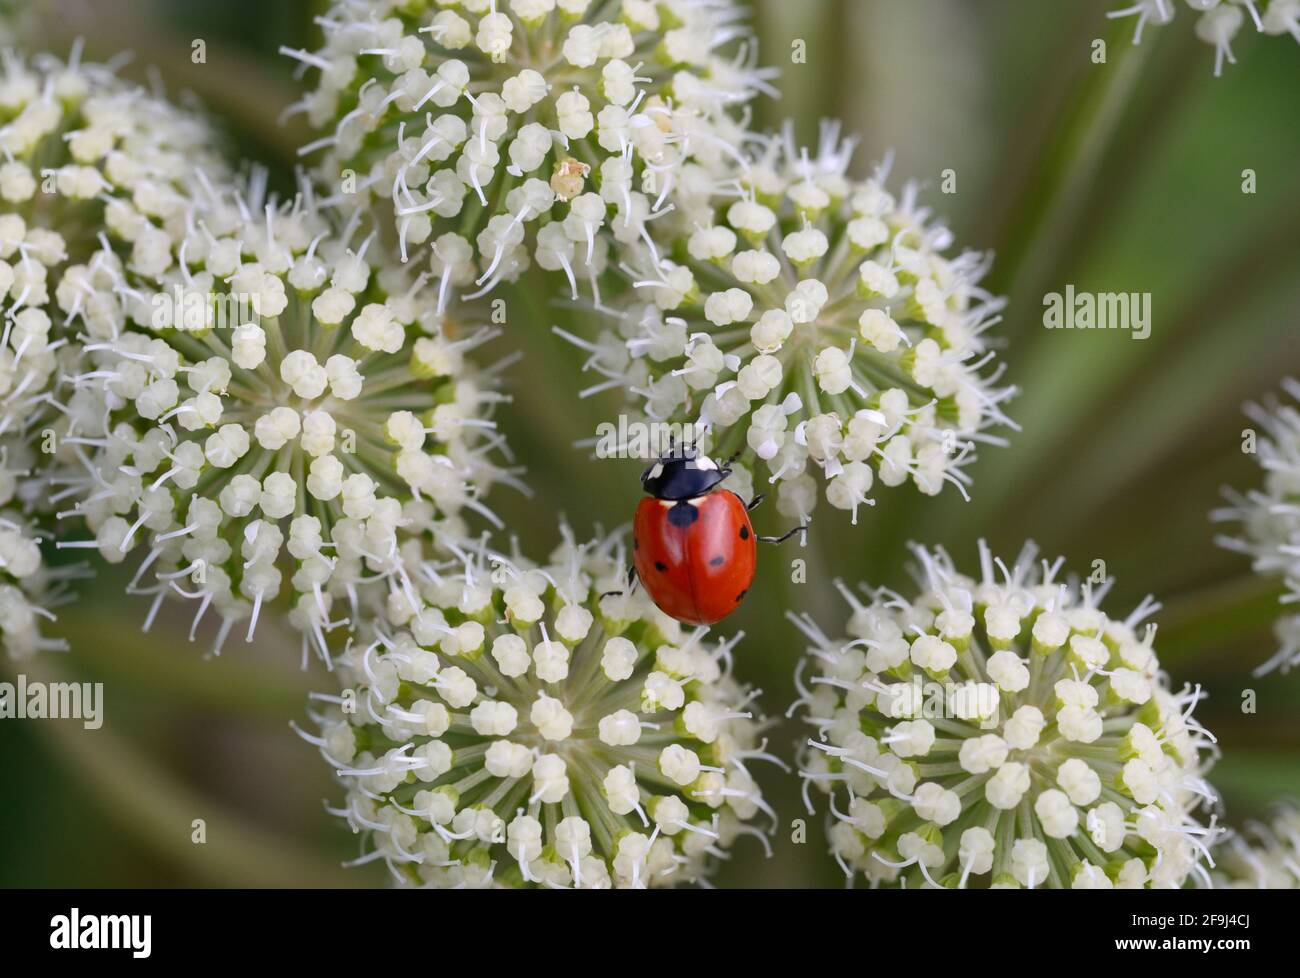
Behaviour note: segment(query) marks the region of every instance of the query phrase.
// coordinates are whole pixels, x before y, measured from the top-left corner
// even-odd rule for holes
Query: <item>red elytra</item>
[[[701,495],[682,499],[643,498],[637,507],[633,528],[633,555],[635,572],[656,605],[668,615],[688,624],[713,624],[730,614],[743,600],[754,579],[757,559],[756,539],[744,501],[730,490],[712,489]]]

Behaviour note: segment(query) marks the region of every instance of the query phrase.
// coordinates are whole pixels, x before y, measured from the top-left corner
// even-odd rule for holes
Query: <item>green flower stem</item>
[[[990,287],[1010,295],[1014,308],[1042,282],[1049,268],[1068,243],[1096,188],[1094,179],[1115,136],[1122,117],[1154,44],[1132,45],[1129,26],[1112,22],[1105,33],[1109,63],[1089,66],[1076,93],[1042,155],[1040,166],[1027,182],[1011,223],[1011,238],[1000,248]]]
[[[1152,38],[1142,45],[1131,44],[1131,26],[1112,21],[1105,32],[1108,64],[1089,65],[1031,174],[1010,209],[1005,240],[1000,242],[988,285],[992,292],[1009,296],[1009,314],[1004,335],[1023,339],[1040,306],[1034,297],[1070,248],[1084,214],[1089,216],[1097,199],[1115,190],[1097,179],[1154,45]],[[1061,430],[1060,420],[1047,417],[1047,410],[1028,411],[1020,401],[1010,404],[1009,414],[1024,426],[1014,437],[1014,451],[1004,452],[992,446],[981,452],[982,462],[970,470],[976,484],[970,505],[952,498],[933,510],[931,537],[957,545],[986,534],[990,519],[1005,507],[1012,487],[1023,482],[1028,472],[1053,449]],[[1078,397],[1085,397],[1095,372],[1075,370],[1067,376],[1051,372],[1053,390],[1058,394],[1051,406],[1058,412],[1078,410]],[[1018,377],[1042,377],[1022,351],[1014,373]],[[918,503],[908,502],[899,519],[914,520]],[[1068,396],[1061,394],[1060,385],[1069,379],[1075,387]],[[896,554],[901,540],[892,539],[885,548]]]

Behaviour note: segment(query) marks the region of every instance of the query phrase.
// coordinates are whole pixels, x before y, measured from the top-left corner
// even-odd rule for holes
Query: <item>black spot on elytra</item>
[[[655,565],[656,570],[663,572],[667,570],[667,566],[662,562],[656,560]]]
[[[723,556],[720,555],[713,558],[709,561],[710,565],[716,567],[724,565],[725,559]]]
[[[750,536],[748,527],[742,526],[739,531],[739,536],[741,540],[746,540]]]
[[[736,599],[736,604],[739,604],[743,600],[747,593],[748,589],[745,589],[740,592]]]
[[[683,529],[689,527],[697,520],[699,515],[695,506],[683,501],[677,503],[668,509],[667,516],[668,521],[672,526]]]

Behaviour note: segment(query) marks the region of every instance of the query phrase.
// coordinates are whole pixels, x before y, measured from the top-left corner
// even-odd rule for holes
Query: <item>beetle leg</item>
[[[608,596],[621,596],[634,590],[638,580],[635,569],[635,565],[629,565],[627,576],[627,586],[626,590],[607,591],[599,594],[598,601]]]
[[[788,539],[796,533],[807,528],[801,525],[792,528],[782,535],[777,537],[760,535],[756,538],[759,542],[777,544],[781,543]]]
[[[755,496],[746,506],[747,511],[752,511],[758,507],[765,499],[765,495],[761,493]]]

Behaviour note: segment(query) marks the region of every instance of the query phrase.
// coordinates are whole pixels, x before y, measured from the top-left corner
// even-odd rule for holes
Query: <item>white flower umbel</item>
[[[1180,0],[1138,0],[1136,2],[1108,13],[1109,18],[1133,18],[1135,22],[1134,44],[1141,43],[1146,26],[1163,26],[1173,21],[1179,6],[1186,5],[1195,19],[1194,30],[1197,38],[1215,49],[1214,74],[1220,76],[1225,60],[1232,64],[1237,63],[1231,45],[1243,28],[1274,36],[1289,35],[1300,43],[1300,0]]]
[[[1293,803],[1280,806],[1267,822],[1257,822],[1247,825],[1243,833],[1235,833],[1216,848],[1217,869],[1212,875],[1215,888],[1274,889],[1300,889],[1300,812]]]
[[[55,449],[64,424],[58,408],[69,391],[64,379],[67,366],[76,356],[53,323],[49,290],[66,255],[62,239],[57,233],[28,225],[17,212],[0,212],[0,359],[0,632],[10,656],[24,658],[42,648],[60,648],[62,643],[42,637],[42,620],[54,618],[49,609],[49,572],[42,553],[43,533],[32,521],[33,514],[48,509],[50,481],[62,471]],[[67,570],[54,575],[66,578]]]
[[[883,589],[858,595],[839,585],[853,611],[840,639],[829,637],[806,616],[791,617],[811,642],[797,677],[804,718],[814,731],[801,755],[806,798],[813,787],[830,797],[830,840],[834,856],[850,879],[861,873],[869,882],[927,886],[1178,887],[1194,872],[1205,879],[1202,862],[1217,830],[1200,824],[1193,812],[1214,798],[1202,775],[1213,739],[1191,717],[1200,689],[1171,693],[1152,646],[1155,626],[1136,632],[1140,621],[1159,607],[1147,600],[1125,620],[1113,620],[1097,608],[1100,593],[1056,582],[1062,561],[1036,563],[1031,545],[1010,568],[982,547],[979,577],[961,575],[944,552],[915,548],[920,592],[913,600]]]
[[[689,160],[716,167],[738,144],[743,131],[730,114],[766,85],[749,63],[757,48],[742,41],[741,10],[730,0],[466,0],[411,5],[397,0],[339,0],[318,21],[326,40],[317,52],[283,50],[317,73],[317,87],[297,106],[324,135],[303,152],[325,151],[316,169],[342,206],[372,206],[391,216],[402,256],[426,242],[473,296],[517,277],[534,260],[548,271],[563,272],[576,296],[579,278],[594,281],[606,263],[605,231],[621,238],[644,237],[647,223],[671,207],[680,167]]]
[[[1254,573],[1279,580],[1287,590],[1280,602],[1286,607],[1300,603],[1300,409],[1272,395],[1262,403],[1247,404],[1244,411],[1259,430],[1256,435],[1255,456],[1263,472],[1263,486],[1243,493],[1233,489],[1223,491],[1230,504],[1210,513],[1213,521],[1240,523],[1241,536],[1216,536],[1217,544],[1249,556]],[[1280,615],[1274,629],[1279,646],[1277,653],[1253,672],[1257,677],[1280,667],[1284,672],[1300,663],[1300,612]],[[1283,390],[1292,400],[1300,401],[1300,382],[1289,378],[1283,382]]]
[[[196,209],[176,263],[145,283],[108,250],[96,255],[65,300],[97,312],[84,318],[86,359],[71,406],[83,468],[74,512],[85,517],[94,539],[59,544],[94,547],[108,561],[121,561],[137,546],[147,551],[133,588],[155,596],[154,611],[168,593],[194,599],[196,624],[211,610],[220,618],[217,649],[237,622],[245,620],[250,641],[262,608],[282,594],[292,594],[304,633],[324,656],[323,632],[345,621],[363,583],[386,590],[400,574],[399,544],[473,511],[495,520],[480,498],[489,485],[513,477],[490,459],[501,443],[486,415],[497,400],[491,372],[476,371],[464,355],[493,335],[493,328],[460,321],[460,305],[438,315],[436,283],[395,260],[359,228],[360,214],[340,228],[312,203],[308,187],[289,202],[264,201],[259,179],[249,188]]]
[[[185,235],[185,217],[207,178],[221,180],[227,173],[212,129],[201,114],[175,106],[116,76],[111,66],[82,63],[78,44],[66,62],[44,53],[25,60],[9,50],[0,55],[0,317],[0,506],[0,626],[11,654],[25,654],[62,644],[41,638],[38,625],[61,595],[61,583],[80,572],[77,567],[44,568],[40,548],[47,533],[31,521],[57,504],[76,456],[64,437],[70,430],[69,401],[81,346],[80,328],[118,303],[112,293],[96,297],[81,285],[97,252],[113,255],[113,261],[148,275],[169,266]]]
[[[66,640],[50,638],[43,633],[46,622],[54,620],[53,608],[69,599],[66,584],[70,579],[81,576],[82,568],[76,565],[51,568],[44,562],[42,547],[47,545],[48,532],[37,524],[31,515],[42,508],[44,500],[38,495],[46,490],[47,478],[33,478],[32,471],[45,461],[33,457],[27,444],[11,436],[0,440],[0,634],[5,650],[12,659],[26,659],[43,650],[60,650],[66,648]]]
[[[108,247],[127,267],[144,275],[158,274],[171,265],[187,233],[186,216],[208,179],[222,180],[228,171],[215,149],[217,138],[202,116],[177,107],[115,77],[112,67],[82,63],[76,47],[67,63],[47,54],[25,60],[8,51],[0,57],[0,304],[6,322],[0,349],[0,436],[40,426],[51,409],[60,348],[76,343],[78,320],[99,313],[88,305],[78,284],[94,254]]]
[[[716,456],[751,453],[764,463],[783,515],[806,520],[817,502],[819,470],[830,505],[857,515],[877,484],[890,487],[911,481],[925,494],[937,494],[947,481],[966,494],[964,464],[973,458],[976,442],[1001,442],[989,429],[1010,424],[1001,409],[1014,390],[999,386],[985,332],[998,321],[1003,303],[978,287],[989,260],[978,253],[947,254],[953,236],[916,203],[916,187],[908,185],[897,198],[885,188],[887,165],[862,182],[845,176],[853,145],[840,142],[838,126],[827,125],[817,155],[797,150],[790,134],[767,140],[754,160],[680,207],[665,229],[680,238],[676,249],[629,246],[625,268],[634,281],[634,301],[607,313],[610,325],[593,344],[559,330],[591,353],[586,366],[606,379],[583,393],[623,388],[648,419],[693,424]]]
[[[764,813],[774,819],[748,769],[750,760],[766,759],[752,693],[731,678],[731,650],[737,639],[707,641],[703,628],[688,632],[656,610],[643,593],[599,597],[604,591],[621,590],[626,555],[614,537],[578,548],[569,540],[542,567],[473,551],[459,570],[426,574],[418,596],[396,594],[376,637],[352,645],[333,664],[346,693],[330,697],[314,741],[348,790],[341,816],[369,841],[359,862],[383,859],[401,885],[463,886],[644,887],[701,881],[739,834],[765,835],[750,822]]]
[[[0,440],[25,440],[30,433],[48,422],[58,406],[63,366],[69,354],[59,352],[69,344],[51,297],[60,280],[60,270],[69,257],[62,233],[27,222],[20,208],[7,201],[0,215],[0,310],[5,326],[0,339]]]

